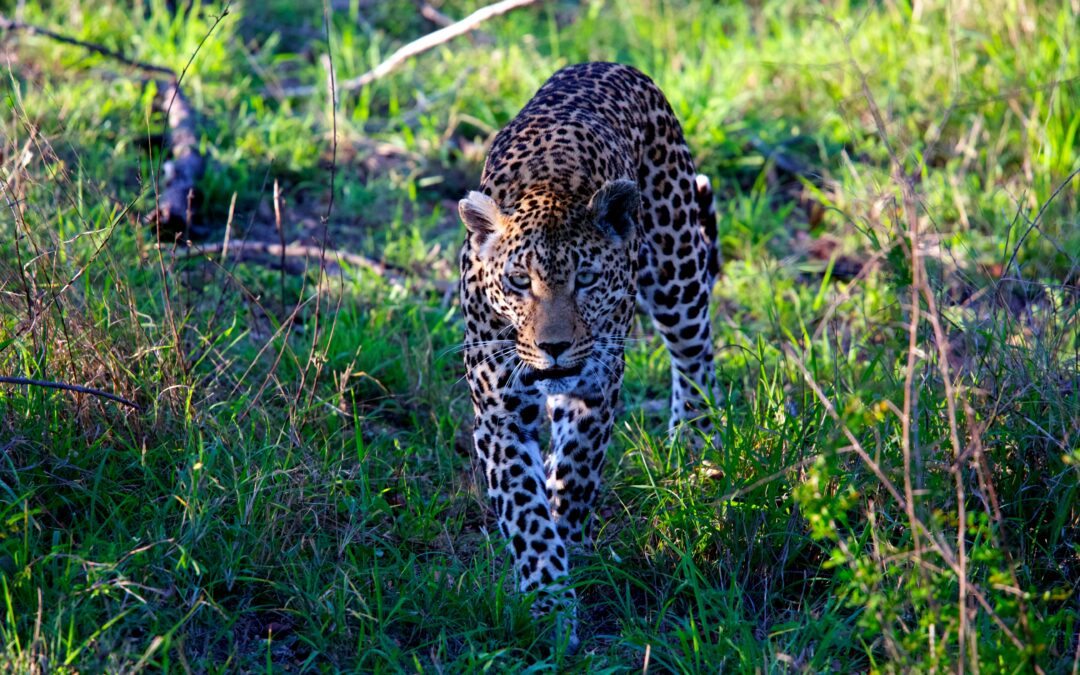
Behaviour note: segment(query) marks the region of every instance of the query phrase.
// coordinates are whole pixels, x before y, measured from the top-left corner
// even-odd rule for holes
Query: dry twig
[[[850,448],[871,471],[897,504],[908,513],[907,501],[893,482],[887,476],[881,467],[869,454],[836,410],[800,357],[799,357],[790,346],[785,348],[785,354],[798,367],[805,381],[830,417],[836,422],[842,432],[851,444]],[[939,555],[956,577],[966,575],[966,570],[959,565],[955,554],[944,541],[938,539],[935,534],[916,514],[911,524],[916,529],[926,538],[929,548]],[[987,600],[979,587],[969,580],[967,591],[983,608],[990,618],[1010,641],[1017,647],[1023,649],[1024,645]],[[1043,670],[1035,665],[1035,672],[1041,674]]]
[[[0,383],[33,386],[70,391],[78,393],[90,394],[128,406],[141,412],[141,406],[125,398],[100,390],[84,386],[52,381],[20,377],[0,376]]]
[[[440,26],[445,27],[452,25],[455,21],[441,12],[429,3],[425,2],[420,7],[420,15],[427,20]]]
[[[292,258],[317,259],[345,264],[370,271],[396,284],[403,285],[408,275],[406,271],[360,254],[313,245],[298,244],[294,243],[285,245],[255,240],[241,240],[233,239],[227,243],[219,242],[192,245],[185,249],[175,251],[174,255],[178,260],[201,256],[207,257],[232,255],[242,258],[262,255],[281,260]],[[437,280],[422,279],[423,283],[431,286],[440,293],[450,292],[454,288],[451,283]]]
[[[19,32],[46,37],[62,43],[78,46],[129,66],[145,71],[165,75],[175,79],[176,75],[172,69],[154,64],[140,61],[128,57],[122,53],[97,44],[66,36],[36,25],[8,19],[0,14],[0,30]]]
[[[960,396],[950,368],[948,352],[948,335],[944,329],[934,293],[928,281],[919,251],[921,235],[918,213],[926,206],[917,195],[913,181],[905,172],[903,163],[892,146],[885,121],[869,86],[866,75],[856,63],[849,41],[845,36],[849,62],[859,79],[864,99],[867,103],[879,138],[888,152],[894,180],[900,188],[912,274],[908,329],[908,345],[903,410],[901,414],[905,496],[901,499],[894,485],[887,481],[871,458],[860,456],[904,509],[910,522],[916,558],[921,558],[919,534],[925,535],[928,546],[945,560],[958,582],[957,610],[959,619],[957,642],[961,649],[957,672],[964,673],[967,662],[978,670],[978,645],[969,623],[969,613],[974,613],[968,598],[973,598],[1019,649],[1024,647],[1014,632],[1008,628],[969,576],[967,541],[967,491],[964,483],[961,463],[966,454],[962,446],[957,406]],[[918,330],[922,321],[929,323],[933,331],[933,347],[937,353],[936,366],[942,382],[949,433],[954,459],[953,473],[957,507],[956,549],[952,550],[939,534],[930,530],[919,518],[914,503],[915,494],[911,484],[912,452],[917,450],[918,394],[913,380],[917,362],[926,357],[920,354]],[[808,383],[836,421],[840,421],[802,362],[794,358]],[[981,431],[969,417],[967,421],[969,437],[978,444]],[[1021,624],[1026,630],[1025,612],[1021,611]],[[850,441],[854,438],[844,425],[843,429]],[[925,313],[921,309],[920,296],[926,304]],[[1043,673],[1042,669],[1034,664],[1034,672]],[[1036,226],[1038,215],[1027,232]]]
[[[338,87],[338,91],[353,91],[364,87],[394,71],[409,59],[473,30],[485,21],[515,9],[537,3],[539,0],[502,0],[477,10],[463,19],[407,44],[397,50],[388,58],[366,73],[341,83]],[[308,96],[319,92],[319,86],[301,86],[285,89],[284,94],[291,96]]]

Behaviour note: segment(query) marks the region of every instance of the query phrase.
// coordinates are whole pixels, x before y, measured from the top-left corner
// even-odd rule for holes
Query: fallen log
[[[264,256],[278,261],[287,258],[319,259],[324,265],[330,263],[347,265],[372,272],[396,285],[404,286],[407,280],[412,279],[424,286],[428,286],[440,294],[453,293],[456,289],[455,283],[409,275],[408,271],[357,253],[311,245],[293,243],[285,245],[273,242],[253,240],[232,240],[228,241],[196,244],[174,251],[173,255],[177,260],[203,256],[211,259],[215,256],[227,257],[231,255],[241,259],[250,259],[256,256]]]
[[[197,185],[205,170],[204,160],[199,150],[199,136],[197,126],[197,115],[176,80],[166,84],[159,98],[166,116],[168,129],[167,142],[170,147],[172,159],[165,161],[156,184],[155,209],[146,216],[147,222],[158,225],[161,231],[174,233],[185,232],[190,229],[192,212],[198,201]]]

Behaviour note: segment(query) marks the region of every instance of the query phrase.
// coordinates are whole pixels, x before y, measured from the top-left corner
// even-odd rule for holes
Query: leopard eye
[[[599,275],[595,272],[587,271],[579,271],[576,276],[576,284],[578,288],[584,288],[592,285],[599,279]]]
[[[514,274],[507,276],[507,283],[514,289],[520,291],[528,291],[531,286],[531,280],[529,276],[525,274]]]

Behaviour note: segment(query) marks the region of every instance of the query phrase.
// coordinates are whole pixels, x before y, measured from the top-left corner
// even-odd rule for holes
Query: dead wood
[[[454,38],[468,33],[487,20],[518,8],[534,4],[540,0],[502,0],[477,10],[468,16],[401,47],[385,60],[366,73],[341,83],[338,87],[338,91],[353,91],[364,87],[394,71],[412,57],[427,51]],[[302,86],[285,89],[284,94],[291,96],[308,96],[316,93],[320,88],[313,86]]]
[[[420,7],[420,14],[427,20],[440,26],[445,27],[452,25],[455,21],[425,1]]]
[[[55,41],[81,47],[88,50],[129,66],[145,71],[165,75],[175,79],[177,75],[172,69],[154,64],[131,59],[122,53],[97,44],[70,37],[33,24],[8,19],[0,14],[0,29],[7,31],[20,32],[47,37]]]
[[[455,285],[448,282],[409,275],[407,270],[356,253],[335,249],[324,248],[319,246],[293,243],[285,245],[257,240],[231,240],[233,241],[197,244],[175,251],[174,256],[179,259],[203,256],[208,257],[233,255],[240,259],[251,259],[261,255],[279,261],[288,258],[318,259],[326,264],[344,264],[369,271],[397,285],[404,285],[406,280],[411,278],[443,294],[455,291]]]
[[[18,377],[0,376],[0,383],[31,386],[63,390],[92,395],[125,405],[139,411],[143,410],[139,405],[125,398],[93,388],[52,381]]]
[[[196,113],[177,82],[173,81],[166,85],[159,99],[167,116],[168,138],[172,159],[163,163],[155,210],[148,214],[147,221],[158,225],[162,231],[183,232],[189,227],[193,208],[197,197],[197,185],[205,170],[204,160],[198,149],[199,141]]]

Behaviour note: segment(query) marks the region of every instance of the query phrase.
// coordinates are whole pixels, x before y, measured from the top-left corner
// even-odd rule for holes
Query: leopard
[[[535,615],[555,614],[572,645],[578,645],[575,590],[569,583],[568,554],[588,540],[586,525],[598,495],[624,373],[624,353],[638,308],[651,317],[670,355],[672,378],[669,429],[674,432],[689,425],[708,435],[713,429],[707,403],[717,394],[710,295],[720,269],[713,189],[708,178],[697,172],[681,126],[663,92],[646,74],[626,64],[596,62],[567,66],[551,76],[490,144],[478,186],[457,203],[465,231],[460,256],[459,294],[465,329],[462,349],[474,413],[473,440],[478,477],[481,473],[522,594],[533,594],[532,610]],[[542,454],[541,437],[543,424],[549,424],[547,452]]]

